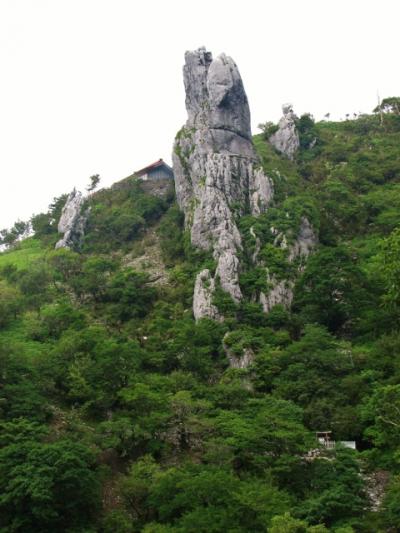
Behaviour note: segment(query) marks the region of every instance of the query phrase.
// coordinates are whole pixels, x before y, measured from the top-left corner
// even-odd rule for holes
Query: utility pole
[[[383,111],[381,107],[381,102],[379,92],[379,90],[377,90],[378,107],[380,115],[380,123],[382,127],[383,125]]]

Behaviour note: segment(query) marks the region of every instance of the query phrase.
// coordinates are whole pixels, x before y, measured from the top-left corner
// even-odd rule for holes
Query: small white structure
[[[336,441],[332,440],[331,435],[332,437],[332,431],[321,431],[316,433],[316,437],[319,442],[323,446],[328,449],[334,449],[337,445],[352,449],[356,450],[356,441]]]
[[[356,442],[354,441],[339,441],[338,444],[347,448],[353,449],[356,450]]]

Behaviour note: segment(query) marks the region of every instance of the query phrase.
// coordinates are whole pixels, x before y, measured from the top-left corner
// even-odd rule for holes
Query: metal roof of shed
[[[134,172],[134,176],[135,175],[139,177],[143,175],[148,173],[148,172],[157,168],[161,166],[165,166],[166,167],[171,171],[172,171],[171,167],[164,162],[162,158],[159,159],[159,160],[139,170]]]

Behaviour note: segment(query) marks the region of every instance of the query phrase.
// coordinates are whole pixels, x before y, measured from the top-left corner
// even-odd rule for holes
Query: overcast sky
[[[311,112],[318,119],[328,112],[336,119],[354,112],[370,112],[377,103],[377,89],[382,97],[400,95],[399,52],[399,29],[400,1],[393,0],[142,0],[0,0],[0,181],[0,229],[46,209],[52,198],[77,187],[84,188],[92,174],[99,173],[105,187],[161,157],[169,163],[173,138],[186,119],[182,73],[184,51],[205,45],[215,56],[222,52],[232,56],[239,67],[249,99],[254,133],[260,122],[279,120],[282,102],[293,102],[296,113]]]

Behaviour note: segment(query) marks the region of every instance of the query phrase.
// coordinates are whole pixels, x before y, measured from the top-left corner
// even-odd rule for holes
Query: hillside
[[[6,532],[208,532],[372,532],[400,531],[400,366],[399,303],[400,277],[400,116],[393,106],[382,114],[364,115],[344,122],[314,121],[309,114],[296,119],[300,145],[292,160],[279,153],[270,143],[271,125],[252,138],[260,166],[249,172],[249,181],[260,171],[272,182],[274,194],[261,210],[251,210],[251,199],[231,211],[242,241],[235,251],[240,299],[225,289],[218,275],[222,254],[195,245],[188,224],[189,202],[181,194],[179,206],[172,189],[157,196],[149,185],[132,176],[89,195],[84,204],[90,209],[82,243],[76,250],[53,248],[59,237],[56,228],[66,196],[54,200],[47,212],[33,218],[34,236],[12,244],[0,257],[0,530]],[[193,299],[200,272],[209,272],[203,287],[209,296],[208,310],[216,314],[193,318]],[[315,432],[332,431],[334,441],[356,441],[357,452],[339,445],[328,450],[316,440]],[[182,152],[192,132],[183,129],[177,136],[175,156],[183,168],[197,152]],[[306,253],[294,252],[306,242],[305,227],[315,238]],[[271,293],[277,290],[291,297],[271,304]],[[369,498],[378,491],[378,503]]]

